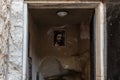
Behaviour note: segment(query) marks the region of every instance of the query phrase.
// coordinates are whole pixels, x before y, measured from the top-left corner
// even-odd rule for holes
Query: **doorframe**
[[[72,9],[76,8],[91,9],[95,9],[95,27],[94,34],[95,32],[94,36],[95,36],[94,42],[95,40],[94,45],[95,50],[94,48],[95,57],[95,80],[105,80],[106,78],[105,69],[104,71],[105,67],[105,62],[104,62],[106,58],[104,58],[105,50],[104,51],[105,46],[105,42],[104,37],[105,33],[104,16],[104,4],[102,2],[98,1],[91,2],[90,0],[90,2],[86,1],[24,1],[24,37],[23,44],[24,42],[23,49],[23,77],[22,75],[23,80],[28,80],[27,70],[28,68],[27,69],[28,63],[27,65],[28,61],[27,62],[28,58],[28,10],[29,6],[31,8],[45,8],[43,9],[48,8],[52,9],[55,8],[64,8],[69,9],[74,8]]]

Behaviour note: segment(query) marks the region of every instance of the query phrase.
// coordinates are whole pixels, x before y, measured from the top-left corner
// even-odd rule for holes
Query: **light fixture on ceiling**
[[[57,14],[59,17],[64,17],[68,15],[68,12],[66,11],[58,11]]]

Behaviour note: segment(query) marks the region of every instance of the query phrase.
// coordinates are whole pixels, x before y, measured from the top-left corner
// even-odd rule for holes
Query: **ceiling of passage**
[[[33,20],[35,24],[38,25],[47,25],[45,24],[50,25],[54,25],[69,24],[78,24],[84,21],[90,21],[93,13],[94,13],[94,10],[92,9],[29,9],[29,12],[32,17],[32,22]],[[64,11],[68,12],[68,15],[64,17],[61,17],[57,15],[58,14],[56,13],[60,11]]]

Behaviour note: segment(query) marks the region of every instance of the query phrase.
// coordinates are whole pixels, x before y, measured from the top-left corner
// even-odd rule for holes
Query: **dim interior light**
[[[64,17],[68,15],[68,12],[64,11],[58,11],[57,14],[59,17]]]

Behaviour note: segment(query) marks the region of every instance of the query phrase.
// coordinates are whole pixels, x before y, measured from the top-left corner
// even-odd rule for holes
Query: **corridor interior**
[[[30,8],[29,11],[29,45],[28,64],[28,72],[29,80],[91,80],[91,72],[93,68],[91,68],[92,63],[93,63],[91,59],[91,26],[93,26],[93,21],[94,9],[47,9],[36,9]]]

